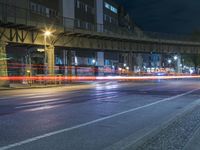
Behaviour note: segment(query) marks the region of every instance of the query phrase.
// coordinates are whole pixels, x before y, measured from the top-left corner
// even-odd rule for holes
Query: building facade
[[[20,0],[16,1],[10,0],[1,0],[10,6],[6,8],[7,13],[9,13],[14,16],[16,15],[16,8],[17,10],[17,17],[21,17],[26,18],[31,22],[35,22],[36,24],[45,23],[53,25],[64,25],[65,27],[81,29],[92,31],[101,32],[112,32],[112,33],[124,31],[128,32],[134,30],[136,28],[130,17],[123,7],[117,3],[113,0]],[[126,60],[123,53],[117,52],[113,53],[106,51],[103,49],[99,51],[96,50],[82,50],[74,48],[69,49],[65,48],[61,49],[55,48],[55,67],[58,74],[66,74],[65,67],[68,66],[97,67],[103,69],[110,70],[111,73],[126,62],[128,66],[127,58]],[[22,48],[24,47],[16,48],[8,48],[12,59],[10,64],[18,63],[19,64],[23,64],[23,66],[30,66],[27,63],[32,65],[39,66],[45,65],[44,64],[45,55],[37,51],[38,47],[37,46],[30,48]],[[20,75],[25,74],[22,72],[26,72],[27,67],[20,70],[14,71],[8,70],[13,76],[17,72],[17,76],[20,72]],[[45,73],[44,68],[36,68],[32,72],[33,75]],[[15,50],[19,52],[18,48],[21,51],[26,51],[21,54],[17,55],[13,55]],[[92,53],[87,52],[92,51]],[[69,58],[69,54],[71,58]]]

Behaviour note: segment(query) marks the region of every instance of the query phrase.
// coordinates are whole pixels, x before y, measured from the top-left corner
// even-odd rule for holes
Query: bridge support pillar
[[[128,64],[130,72],[133,72],[134,70],[134,66],[133,61],[134,63],[133,58],[133,52],[131,50],[128,55]]]
[[[99,76],[104,76],[104,72],[101,71],[104,70],[104,52],[97,52],[97,66],[95,72],[96,70],[96,75]]]
[[[67,74],[68,76],[72,76],[72,52],[73,51],[69,50],[67,52]]]
[[[6,77],[8,76],[7,67],[7,60],[6,47],[6,43],[2,41],[0,41],[0,77]],[[0,78],[0,86],[7,86],[9,85],[9,81],[5,80],[1,80]]]
[[[54,76],[55,74],[55,66],[54,68],[55,64],[55,59],[54,46],[50,46],[46,47],[47,61],[47,71],[49,76]]]

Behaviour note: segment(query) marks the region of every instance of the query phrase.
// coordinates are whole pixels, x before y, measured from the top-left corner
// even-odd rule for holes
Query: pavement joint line
[[[121,112],[111,115],[104,117],[91,121],[77,125],[67,128],[51,132],[38,136],[27,139],[16,143],[1,147],[0,146],[0,150],[6,150],[17,147],[34,142],[39,140],[45,138],[60,134],[66,132],[70,131],[87,126],[106,120],[116,117],[132,112],[145,108],[158,104],[163,102],[170,101],[177,98],[190,94],[196,91],[200,90],[200,88],[198,88],[178,95],[163,99],[159,101],[158,101],[145,105],[135,108],[134,108]]]

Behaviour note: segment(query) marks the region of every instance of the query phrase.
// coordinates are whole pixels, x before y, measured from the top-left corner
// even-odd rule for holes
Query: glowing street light
[[[169,58],[168,63],[171,64],[172,62],[171,58],[170,60]]]
[[[92,63],[95,63],[97,61],[94,59],[93,58]]]
[[[95,58],[94,60],[93,58],[92,63],[95,64],[96,62]]]
[[[174,60],[177,60],[178,58],[178,56],[174,56]]]
[[[126,70],[129,70],[131,68],[127,67],[126,66]]]
[[[52,33],[48,30],[47,29],[44,33],[45,36],[47,37],[51,35]]]
[[[128,64],[124,64],[124,67],[128,66],[126,65]]]

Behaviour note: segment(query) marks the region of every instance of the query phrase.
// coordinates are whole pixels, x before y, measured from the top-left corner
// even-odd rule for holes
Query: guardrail
[[[49,25],[50,26],[52,25],[61,27],[65,30],[72,29],[70,30],[81,29],[87,31],[98,33],[114,34],[115,35],[122,36],[135,37],[139,39],[149,38],[153,39],[162,40],[186,41],[195,42],[200,42],[200,40],[196,39],[193,39],[192,36],[175,35],[171,34],[163,33],[149,32],[130,30],[128,28],[124,28],[117,26],[112,26],[101,24],[99,24],[89,23],[82,20],[69,18],[58,16],[56,16],[52,17],[47,14],[40,15],[40,14],[35,13],[31,10],[30,9],[26,9],[3,3],[0,3],[0,23],[3,24],[12,23],[18,25],[23,25],[29,27],[41,28]]]

